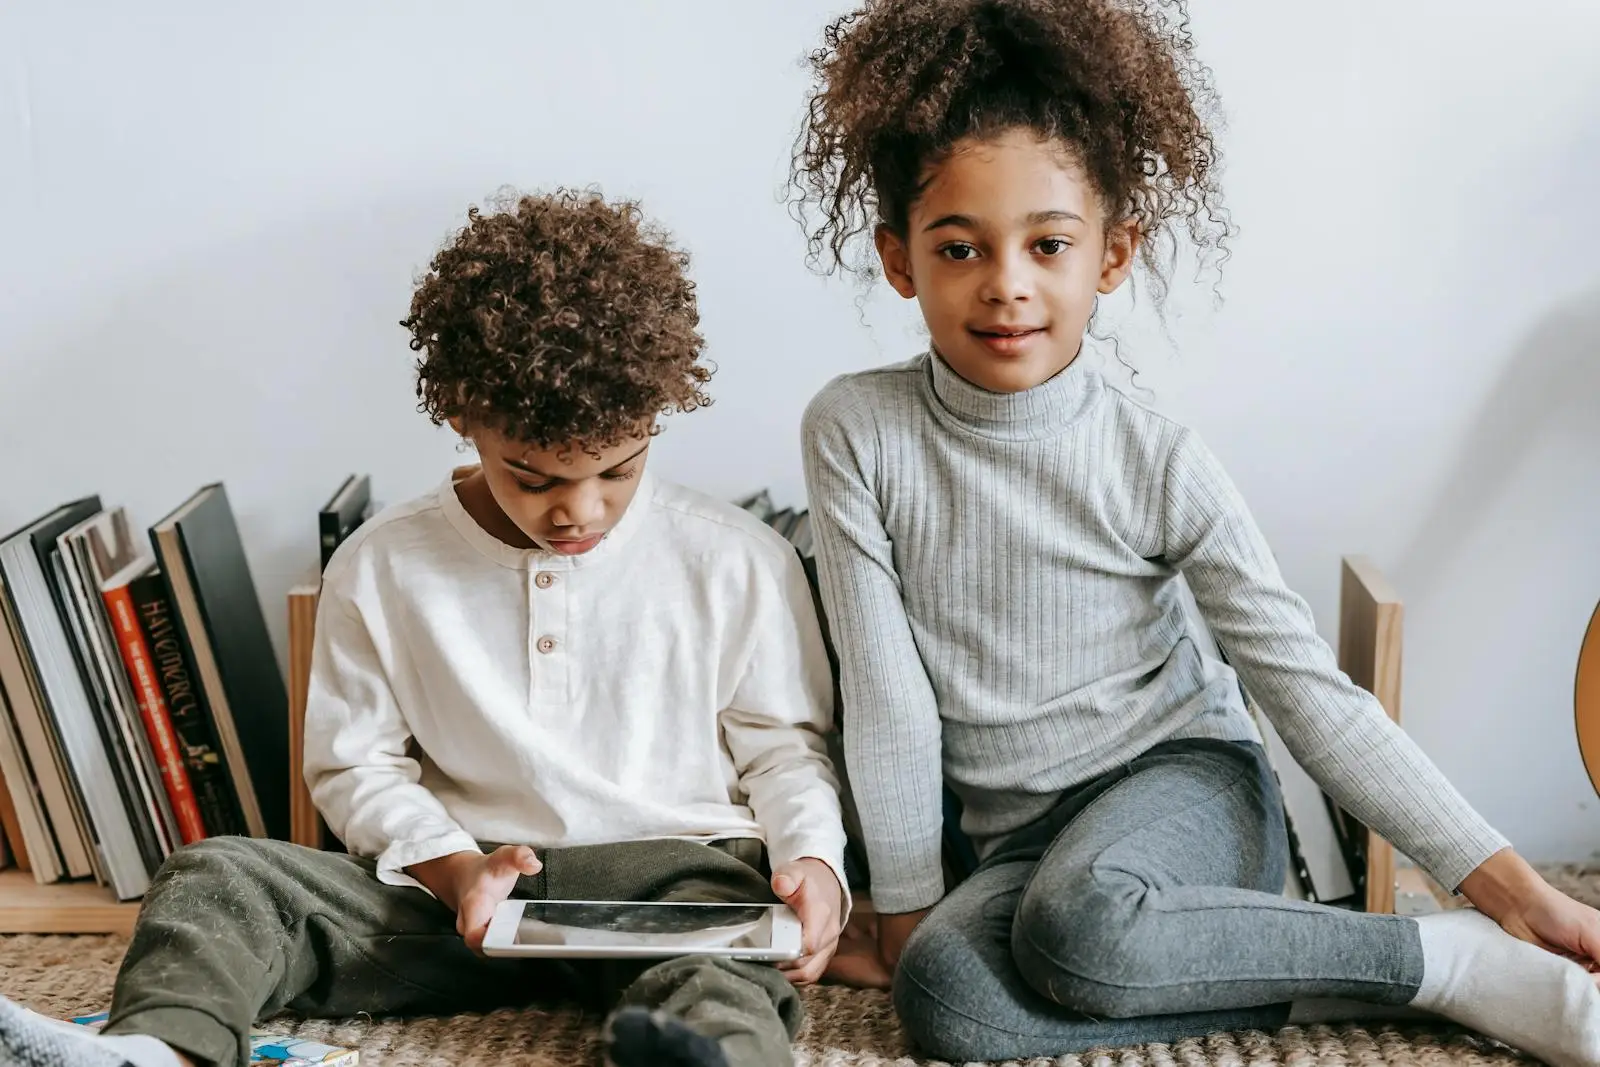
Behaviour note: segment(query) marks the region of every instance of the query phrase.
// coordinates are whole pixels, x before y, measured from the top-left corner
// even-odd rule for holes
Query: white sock
[[[1292,1002],[1287,1024],[1292,1025],[1325,1024],[1351,1022],[1401,1021],[1423,1021],[1437,1018],[1437,1016],[1409,1005],[1382,1004],[1333,998],[1298,1000]]]
[[[132,1067],[180,1067],[181,1063],[177,1053],[168,1045],[155,1037],[140,1034],[118,1035],[105,1035],[95,1034],[96,1040],[106,1043],[115,1052],[123,1056]]]
[[[1577,964],[1513,937],[1479,911],[1462,909],[1417,917],[1424,960],[1424,977],[1412,1005],[1446,1017],[1532,1055],[1555,1067],[1600,1067],[1600,993],[1592,976]]]
[[[25,1067],[134,1067],[180,1067],[180,1060],[172,1048],[154,1037],[142,1035],[102,1035],[92,1029],[38,1014],[0,996],[0,1061]]]

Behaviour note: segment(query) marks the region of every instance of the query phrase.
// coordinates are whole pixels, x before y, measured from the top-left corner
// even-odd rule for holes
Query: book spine
[[[129,676],[145,730],[157,759],[163,784],[169,799],[184,844],[191,844],[208,836],[180,749],[169,711],[157,680],[149,647],[128,588],[124,586],[102,592],[125,668]]]
[[[341,542],[340,517],[336,511],[321,511],[319,516],[320,565],[322,570],[325,570],[333,554]]]
[[[138,578],[128,587],[151,654],[152,663],[177,736],[206,831],[213,836],[243,833],[243,819],[199,689],[195,684],[181,637],[177,632],[163,578],[157,573]]]

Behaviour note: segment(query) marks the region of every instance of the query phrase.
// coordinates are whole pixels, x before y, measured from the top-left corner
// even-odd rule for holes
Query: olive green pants
[[[381,884],[371,861],[269,840],[222,836],[174,851],[148,890],[116,985],[106,1032],[151,1034],[197,1060],[230,1067],[248,1062],[248,1034],[255,1021],[286,1009],[310,1017],[452,1013],[575,999],[599,1011],[632,1004],[671,1013],[721,1043],[730,1064],[791,1067],[791,1040],[802,1019],[801,1001],[790,983],[772,966],[706,957],[681,957],[660,962],[485,959],[471,952],[456,931],[453,912],[424,891]],[[705,845],[671,839],[540,851],[543,871],[519,880],[513,898],[773,902],[761,842],[745,839]]]

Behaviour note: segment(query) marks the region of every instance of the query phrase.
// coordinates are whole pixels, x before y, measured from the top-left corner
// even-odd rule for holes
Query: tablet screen
[[[771,946],[773,907],[766,905],[704,904],[599,903],[548,901],[525,903],[514,944],[526,945],[656,945],[686,948],[737,948],[766,949]]]

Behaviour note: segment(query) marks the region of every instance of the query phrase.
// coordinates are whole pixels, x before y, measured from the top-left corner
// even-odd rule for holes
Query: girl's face
[[[1020,392],[1049,380],[1076,359],[1098,293],[1111,293],[1127,278],[1139,241],[1133,222],[1107,225],[1098,194],[1062,143],[1042,140],[1028,130],[1012,130],[992,139],[959,141],[946,159],[931,171],[924,190],[911,206],[905,235],[880,227],[875,238],[887,279],[901,296],[918,300],[936,351],[963,379],[992,392]]]

